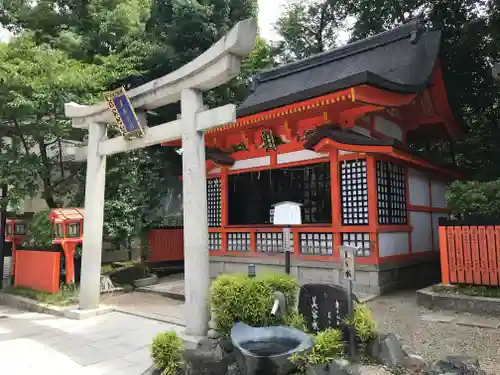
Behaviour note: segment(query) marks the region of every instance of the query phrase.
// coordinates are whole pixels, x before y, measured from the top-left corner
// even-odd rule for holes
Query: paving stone
[[[500,326],[500,321],[497,319],[489,319],[478,317],[471,316],[469,317],[464,317],[457,320],[456,324],[465,326],[469,326],[483,328],[498,329]]]
[[[436,313],[432,313],[430,314],[424,314],[421,316],[421,320],[429,322],[448,323],[449,323],[453,322],[456,318],[453,316]]]

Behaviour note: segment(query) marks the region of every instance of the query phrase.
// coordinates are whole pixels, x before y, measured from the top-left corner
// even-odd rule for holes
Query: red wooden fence
[[[183,232],[183,228],[162,228],[152,230],[149,234],[149,247],[151,251],[148,257],[148,262],[154,263],[157,262],[175,262],[184,260],[184,253]]]
[[[43,251],[19,250],[16,251],[15,276],[14,285],[52,293],[59,293],[60,283],[60,252],[50,251]]]
[[[441,258],[442,280],[443,284],[463,284],[493,286],[500,286],[500,225],[461,225],[465,222],[456,222],[448,220],[440,220],[439,225],[440,254]]]

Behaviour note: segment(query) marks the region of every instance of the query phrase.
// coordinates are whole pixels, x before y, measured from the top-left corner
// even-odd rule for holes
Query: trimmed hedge
[[[210,301],[212,310],[215,311],[217,331],[224,335],[229,335],[231,329],[236,322],[240,321],[252,326],[265,326],[285,324],[288,316],[294,314],[299,285],[295,278],[289,275],[276,273],[251,278],[245,275],[237,274],[222,274],[212,283]],[[273,317],[270,313],[274,302],[273,297],[275,291],[280,291],[285,295],[287,302],[287,312],[281,316]]]

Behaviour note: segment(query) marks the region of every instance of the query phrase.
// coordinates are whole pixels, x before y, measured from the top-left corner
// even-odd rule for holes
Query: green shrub
[[[306,325],[304,316],[299,313],[295,311],[292,311],[287,314],[284,318],[284,324],[287,326],[295,328],[303,332],[308,332],[308,330]]]
[[[298,291],[298,284],[295,278],[287,275],[273,274],[265,275],[252,278],[245,275],[235,274],[225,274],[220,276],[212,283],[210,301],[213,310],[216,314],[217,331],[227,336],[236,322],[240,321],[252,326],[266,326],[285,323],[285,318],[291,314],[294,310]],[[287,310],[283,316],[276,317],[271,316],[270,312],[273,305],[273,294],[277,291],[283,292],[287,300]]]
[[[355,327],[357,337],[360,339],[361,343],[365,344],[374,338],[376,331],[376,323],[372,315],[370,308],[366,304],[362,303],[357,303],[355,307],[354,316],[353,320],[345,319],[346,324],[350,325]]]
[[[451,184],[446,193],[447,207],[451,209],[454,217],[461,219],[471,217],[477,217],[495,219],[500,215],[500,179],[486,182],[474,181],[456,181]]]
[[[301,353],[292,355],[290,359],[297,367],[300,372],[304,372],[307,366],[314,365],[331,363],[335,359],[340,357],[343,352],[342,334],[340,330],[329,328],[314,335],[315,343],[310,353],[306,354]]]
[[[176,375],[183,362],[183,342],[174,331],[166,331],[168,332],[159,333],[153,340],[151,351],[151,356],[157,368],[163,370],[162,375]]]
[[[52,245],[53,234],[52,231],[52,224],[49,218],[49,210],[43,210],[34,214],[32,221],[28,224],[25,236],[23,245],[25,248],[38,249],[49,249]]]

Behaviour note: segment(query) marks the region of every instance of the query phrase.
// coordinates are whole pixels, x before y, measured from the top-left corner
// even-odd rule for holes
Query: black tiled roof
[[[439,51],[441,39],[441,31],[423,31],[421,20],[414,20],[397,28],[354,43],[292,63],[280,66],[274,69],[263,72],[253,78],[253,91],[238,109],[238,116],[244,116],[287,105],[358,85],[365,84],[395,92],[408,93],[417,93],[423,91],[430,82]]]
[[[208,148],[207,146],[206,151],[206,159],[211,160],[218,164],[222,165],[231,166],[234,164],[234,160],[229,154],[224,152],[219,149],[215,148]]]
[[[438,160],[411,148],[396,139],[381,139],[368,137],[350,130],[343,129],[339,126],[331,125],[323,125],[318,127],[317,127],[315,132],[304,144],[304,148],[312,150],[322,139],[326,138],[345,145],[374,146],[389,146],[408,154],[455,172],[461,173],[458,167],[442,160]]]

